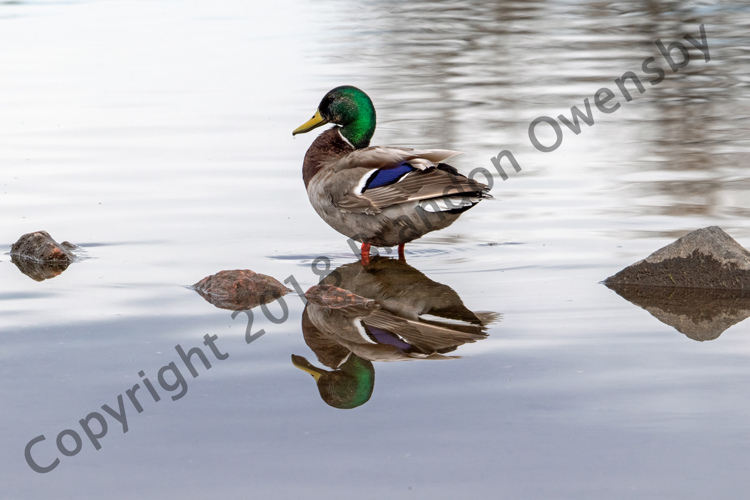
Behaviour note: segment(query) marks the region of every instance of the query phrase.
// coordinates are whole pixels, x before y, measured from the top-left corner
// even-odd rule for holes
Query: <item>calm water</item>
[[[0,486],[3,498],[257,498],[454,498],[465,492],[477,498],[737,498],[749,489],[750,409],[744,389],[750,382],[750,322],[740,322],[712,341],[694,341],[598,282],[691,230],[715,224],[750,247],[750,98],[750,7],[738,2],[648,2],[628,4],[592,2],[289,2],[105,1],[83,2],[0,2],[0,328],[3,416],[0,422]],[[432,290],[452,290],[468,310],[492,319],[483,337],[452,352],[463,359],[372,363],[375,387],[368,402],[353,410],[334,409],[322,400],[311,377],[292,366],[292,353],[321,368],[326,356],[304,328],[303,303],[294,293],[280,301],[239,315],[212,306],[186,286],[223,269],[250,269],[310,288],[327,271],[356,263],[346,240],[320,220],[309,205],[301,178],[301,162],[314,134],[292,138],[291,131],[310,117],[325,91],[342,84],[357,85],[372,97],[380,119],[373,143],[464,150],[453,164],[466,173],[479,166],[494,172],[493,195],[446,230],[410,244],[398,291],[413,285],[413,296],[429,304]],[[37,283],[19,271],[6,253],[19,236],[38,229],[81,246],[81,259],[56,278]],[[596,122],[575,135],[563,125],[561,144],[554,152],[542,153],[529,142],[528,125],[540,115],[556,117],[588,99]],[[673,73],[654,41],[690,47],[688,65]],[[198,377],[192,378],[174,347],[205,349],[210,370],[194,358]],[[184,385],[169,391],[157,383],[159,370],[173,362],[183,370]],[[632,70],[645,82],[642,95],[628,82],[633,101],[626,102],[613,80]],[[80,453],[65,457],[54,443],[66,428],[82,436]],[[611,88],[621,106],[609,115],[597,110],[593,96],[601,87]],[[93,434],[101,430],[91,411],[104,415],[109,428],[97,451],[78,422],[88,418]],[[509,178],[503,182],[489,159],[505,149],[513,152],[522,170],[503,165]],[[31,453],[42,467],[61,460],[51,473],[34,473],[23,456],[28,442],[43,434]],[[640,66],[651,56],[667,75],[654,86]],[[699,41],[703,24],[711,61],[683,38],[687,33]],[[101,406],[118,411],[118,395],[123,399],[128,431]],[[141,414],[136,412],[125,391],[140,383]],[[537,137],[547,146],[555,140],[543,123]],[[151,380],[160,401],[146,393],[144,378]],[[213,341],[223,360],[202,343],[207,334]],[[63,445],[73,450],[75,439],[63,432]],[[168,386],[175,373],[161,371]]]

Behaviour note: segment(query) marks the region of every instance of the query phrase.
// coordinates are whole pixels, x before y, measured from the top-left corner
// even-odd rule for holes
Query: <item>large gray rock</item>
[[[626,285],[701,288],[732,290],[750,290],[750,253],[716,225],[694,231],[655,252],[645,259],[637,262],[605,280],[606,285]]]

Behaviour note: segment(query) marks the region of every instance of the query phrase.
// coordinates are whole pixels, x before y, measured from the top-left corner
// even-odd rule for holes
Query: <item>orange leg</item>
[[[370,264],[370,247],[371,245],[367,243],[363,243],[361,247],[361,265],[366,266]]]
[[[398,257],[400,261],[405,262],[405,249],[404,251],[405,244],[403,243],[398,245]]]

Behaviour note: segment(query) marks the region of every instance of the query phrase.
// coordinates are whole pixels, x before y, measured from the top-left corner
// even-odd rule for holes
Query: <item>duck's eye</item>
[[[320,105],[320,109],[323,110],[323,109],[327,110],[330,106],[333,100],[334,99],[330,96],[325,96],[321,102]]]

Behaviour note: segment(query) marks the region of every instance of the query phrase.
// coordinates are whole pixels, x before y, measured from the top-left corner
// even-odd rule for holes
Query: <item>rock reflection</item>
[[[58,276],[67,269],[71,262],[69,261],[49,261],[43,262],[12,255],[11,262],[16,265],[21,272],[34,280],[40,282]]]
[[[707,341],[716,339],[726,330],[750,316],[750,291],[722,290],[638,286],[606,284],[609,288],[628,301],[644,309],[657,319],[696,341]]]
[[[301,356],[292,355],[293,365],[314,377],[322,399],[331,406],[344,409],[356,407],[368,402],[374,387],[374,372],[373,361],[404,361],[418,359],[454,359],[459,356],[447,355],[463,345],[487,338],[486,327],[500,316],[495,313],[475,313],[466,308],[457,293],[448,286],[432,281],[419,271],[402,261],[375,256],[367,268],[356,262],[341,266],[322,280],[321,285],[333,285],[342,289],[313,293],[308,293],[308,302],[302,315],[302,328],[305,341],[317,357],[320,363],[331,369],[318,368]]]

